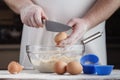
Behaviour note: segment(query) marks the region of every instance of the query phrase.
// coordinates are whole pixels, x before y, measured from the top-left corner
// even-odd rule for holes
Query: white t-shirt
[[[79,17],[80,18],[91,8],[96,1],[97,0],[32,0],[36,5],[41,6],[47,15],[48,19],[51,20],[66,24],[71,18]],[[20,62],[26,69],[30,69],[32,67],[30,61],[29,63],[28,57],[26,51],[26,45],[39,45],[50,46],[55,44],[54,39],[55,34],[56,36],[56,32],[54,32],[46,31],[45,27],[43,28],[34,28],[24,25],[21,45],[20,54]],[[100,61],[102,64],[106,64],[106,54],[105,37],[105,29],[104,27],[105,23],[103,22],[96,27],[87,32],[84,37],[87,37],[99,31],[104,33],[103,34],[100,38],[99,38],[87,44],[85,49],[86,53],[93,53],[99,56],[100,60]]]

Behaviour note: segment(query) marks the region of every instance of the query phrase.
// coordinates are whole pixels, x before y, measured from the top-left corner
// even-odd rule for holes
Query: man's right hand
[[[20,10],[20,15],[22,22],[23,23],[31,27],[38,27],[36,28],[41,27],[43,26],[42,21],[42,19],[47,19],[47,17],[45,13],[42,8],[36,5],[29,5],[25,7]]]

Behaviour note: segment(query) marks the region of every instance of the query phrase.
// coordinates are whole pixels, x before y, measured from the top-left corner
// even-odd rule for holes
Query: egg
[[[21,66],[18,62],[14,61],[11,61],[8,65],[8,71],[12,74],[16,74],[23,70],[23,66]]]
[[[81,73],[83,69],[82,65],[78,62],[74,61],[70,62],[69,62],[67,66],[67,72],[73,75],[76,75]]]
[[[57,61],[54,66],[54,69],[55,73],[62,75],[63,74],[67,71],[66,70],[67,63],[66,63],[62,61]]]
[[[62,32],[58,33],[55,37],[55,39],[54,39],[57,45],[61,42],[59,41],[61,41],[67,38],[67,33],[65,32]]]

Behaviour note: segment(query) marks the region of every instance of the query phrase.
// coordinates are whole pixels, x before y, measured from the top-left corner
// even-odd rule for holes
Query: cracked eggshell
[[[17,74],[23,70],[23,66],[21,66],[18,62],[14,61],[11,61],[8,65],[8,71],[12,74]]]

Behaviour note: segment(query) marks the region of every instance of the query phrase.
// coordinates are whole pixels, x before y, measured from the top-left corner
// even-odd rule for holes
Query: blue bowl
[[[82,65],[89,64],[99,64],[99,58],[94,54],[87,54],[83,56],[82,56],[80,60],[80,62]]]
[[[95,70],[98,76],[99,75],[109,75],[112,71],[114,66],[112,65],[95,65]]]
[[[95,69],[95,65],[82,65],[83,67],[83,73],[86,74],[95,74],[96,73]]]

